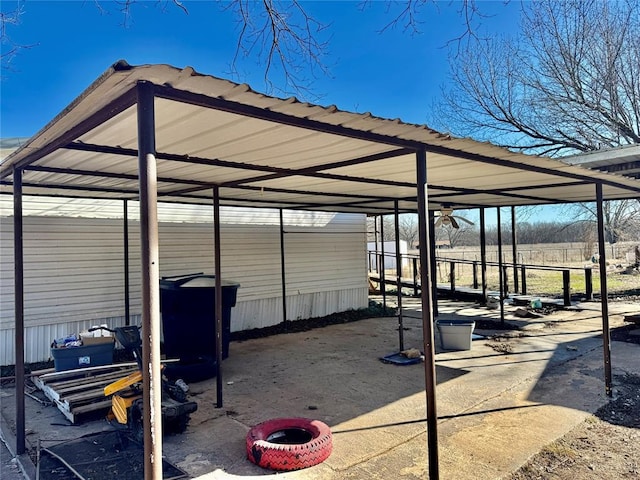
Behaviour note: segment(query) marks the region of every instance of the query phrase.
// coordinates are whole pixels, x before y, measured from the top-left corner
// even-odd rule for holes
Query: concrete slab
[[[216,379],[191,384],[191,395],[199,404],[185,433],[164,438],[164,456],[193,476],[205,479],[242,478],[268,478],[276,475],[247,462],[245,450],[245,434],[254,425],[271,418],[300,416],[319,419],[332,427],[334,446],[332,455],[320,465],[295,472],[277,474],[279,478],[312,480],[352,479],[427,478],[426,401],[423,364],[403,366],[384,364],[378,358],[398,351],[398,321],[394,318],[376,318],[303,332],[232,343],[229,357],[223,364],[224,408],[216,408]],[[503,477],[516,469],[541,448],[561,436],[605,402],[599,313],[598,304],[588,304],[586,308],[557,312],[539,319],[508,317],[526,328],[516,332],[476,330],[488,338],[474,340],[471,350],[455,352],[436,351],[438,428],[441,479],[487,479]],[[55,442],[112,427],[101,419],[70,427],[60,412],[27,399],[28,444],[34,449],[38,441]],[[640,345],[612,342],[614,374],[640,373]],[[407,298],[404,322],[405,348],[422,348],[422,328],[417,300]],[[460,302],[440,302],[441,318],[497,318],[498,313]],[[622,325],[624,314],[640,312],[640,305],[610,304],[611,326]],[[3,398],[2,415],[12,419],[12,403]]]

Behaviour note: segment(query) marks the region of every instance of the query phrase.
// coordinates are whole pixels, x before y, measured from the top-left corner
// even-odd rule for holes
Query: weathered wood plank
[[[67,419],[73,423],[80,421],[80,417],[86,413],[108,409],[111,404],[111,396],[104,396],[104,387],[120,379],[137,370],[137,364],[133,362],[123,363],[56,372],[49,369],[44,371],[43,375],[36,375],[31,378],[33,382],[56,406]],[[175,362],[179,360],[162,360],[162,364]]]
[[[111,406],[111,399],[108,399],[97,402],[95,402],[80,406],[74,407],[71,410],[71,414],[74,418],[91,412],[102,410],[108,410]]]
[[[82,386],[90,385],[99,382],[109,383],[129,374],[129,373],[138,370],[135,368],[129,368],[103,374],[96,375],[75,379],[65,380],[57,382],[45,381],[47,385],[58,390],[64,390],[78,388],[82,388]]]
[[[93,399],[104,399],[104,388],[94,388],[94,389],[67,395],[60,395],[60,401],[65,403],[71,406],[75,403],[80,403],[89,401]]]
[[[125,363],[121,363],[108,365],[89,367],[64,371],[47,373],[46,373],[38,377],[44,380],[74,378],[80,376],[85,376],[94,372],[99,371],[111,370],[115,368],[130,367],[134,367],[138,364],[134,362],[127,362]]]

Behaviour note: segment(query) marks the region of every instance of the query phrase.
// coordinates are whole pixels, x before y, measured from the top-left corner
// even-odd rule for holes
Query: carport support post
[[[219,188],[216,184],[213,189],[214,230],[214,259],[215,263],[214,267],[215,273],[215,314],[216,336],[215,340],[216,348],[216,364],[215,368],[216,374],[216,408],[222,408],[223,404],[223,391],[222,372],[221,365],[222,361],[223,335],[223,323],[222,318],[223,314],[221,272],[221,245],[220,222],[220,205]]]
[[[15,337],[15,381],[16,403],[16,454],[21,455],[26,452],[25,440],[26,435],[25,412],[25,396],[24,392],[25,378],[24,341],[24,268],[23,245],[22,180],[22,169],[13,168],[13,175],[14,254],[14,293]]]
[[[378,225],[377,227],[378,217],[376,216],[373,217],[374,221],[374,233],[375,251],[374,255],[375,261],[375,269],[376,273],[380,274],[379,267],[378,245]]]
[[[480,246],[481,268],[482,297],[483,303],[487,304],[487,269],[486,246],[486,235],[485,212],[485,208],[480,208]]]
[[[435,224],[436,220],[434,211],[430,210],[428,211],[429,227],[429,238],[430,264],[430,271],[432,282],[432,306],[434,319],[439,316],[438,306],[437,272],[436,251],[436,231]]]
[[[497,206],[497,225],[498,247],[498,258],[499,280],[500,312],[500,319],[503,324],[505,319],[504,314],[504,300],[506,293],[504,286],[503,254],[501,216],[501,208]]]
[[[599,261],[601,308],[603,335],[603,347],[606,395],[610,397],[613,395],[612,388],[612,371],[611,360],[610,333],[608,311],[608,292],[607,283],[606,260],[605,235],[603,207],[603,198],[602,183],[596,183],[596,200],[598,236]]]
[[[395,238],[396,262],[396,275],[397,297],[398,320],[399,342],[399,350],[404,351],[404,337],[403,324],[402,301],[402,257],[400,252],[399,223],[399,212],[398,201],[394,199],[394,216]]]
[[[283,208],[279,209],[280,229],[281,270],[282,299],[283,317],[283,324],[286,331],[287,327],[287,319],[286,296],[286,280],[285,257],[285,250],[284,229]]]
[[[416,162],[418,213],[418,221],[421,291],[421,297],[423,332],[423,343],[425,358],[424,366],[425,372],[426,405],[427,417],[427,437],[429,480],[439,480],[438,442],[436,396],[435,392],[436,386],[435,357],[433,324],[432,295],[430,273],[429,238],[429,225],[427,215],[427,187],[426,150],[418,150],[416,154]]]
[[[130,289],[129,266],[129,235],[128,212],[128,200],[123,200],[123,211],[124,215],[123,222],[123,234],[124,266],[124,283],[125,317],[125,324],[126,326],[130,325]]]
[[[380,271],[380,289],[382,296],[383,302],[383,306],[385,313],[387,308],[386,299],[386,290],[385,263],[385,249],[384,240],[385,242],[384,233],[384,217],[382,214],[380,217],[380,229],[381,243],[381,247],[380,264],[381,262]]]
[[[162,425],[161,402],[160,333],[159,277],[159,253],[157,207],[157,176],[155,150],[155,121],[153,84],[142,82],[137,85],[138,100],[137,104],[138,112],[139,182],[140,210],[142,294],[142,337],[144,457],[144,480],[162,480]]]
[[[519,279],[517,263],[517,236],[516,227],[517,223],[516,218],[516,211],[515,206],[511,206],[511,225],[512,247],[513,270],[514,278],[514,291],[516,294],[519,290]]]

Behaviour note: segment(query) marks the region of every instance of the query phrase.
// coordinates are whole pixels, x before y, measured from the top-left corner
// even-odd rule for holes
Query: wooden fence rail
[[[504,262],[486,261],[487,267],[503,267],[503,289],[504,293],[509,293],[509,270],[514,270],[514,293],[527,295],[527,273],[533,270],[562,272],[562,290],[564,306],[571,306],[571,271],[583,271],[585,280],[585,298],[593,301],[593,276],[591,267],[579,267],[551,266]],[[396,263],[396,253],[385,253],[384,258],[380,252],[369,251],[368,256],[368,267],[370,276],[376,276],[384,293],[385,285],[393,285],[397,283],[397,277],[400,276],[402,286],[406,288],[412,288],[415,296],[419,294],[420,284],[418,275],[419,269],[419,256],[410,254],[400,254],[400,271]],[[481,262],[477,260],[470,260],[442,257],[436,257],[437,265],[448,264],[448,281],[452,294],[456,289],[456,271],[458,266],[470,265],[472,269],[472,284],[474,289],[481,289],[479,271]],[[392,270],[396,280],[387,280],[387,270]],[[402,275],[406,271],[410,271],[410,276]]]

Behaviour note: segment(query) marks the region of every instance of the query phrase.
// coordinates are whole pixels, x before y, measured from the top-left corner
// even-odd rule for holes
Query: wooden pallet
[[[107,412],[111,405],[111,397],[104,397],[104,387],[113,382],[133,372],[138,368],[135,362],[85,368],[56,372],[51,369],[32,373],[32,381],[57,407],[70,422],[77,423],[81,421],[81,417],[91,412]]]

